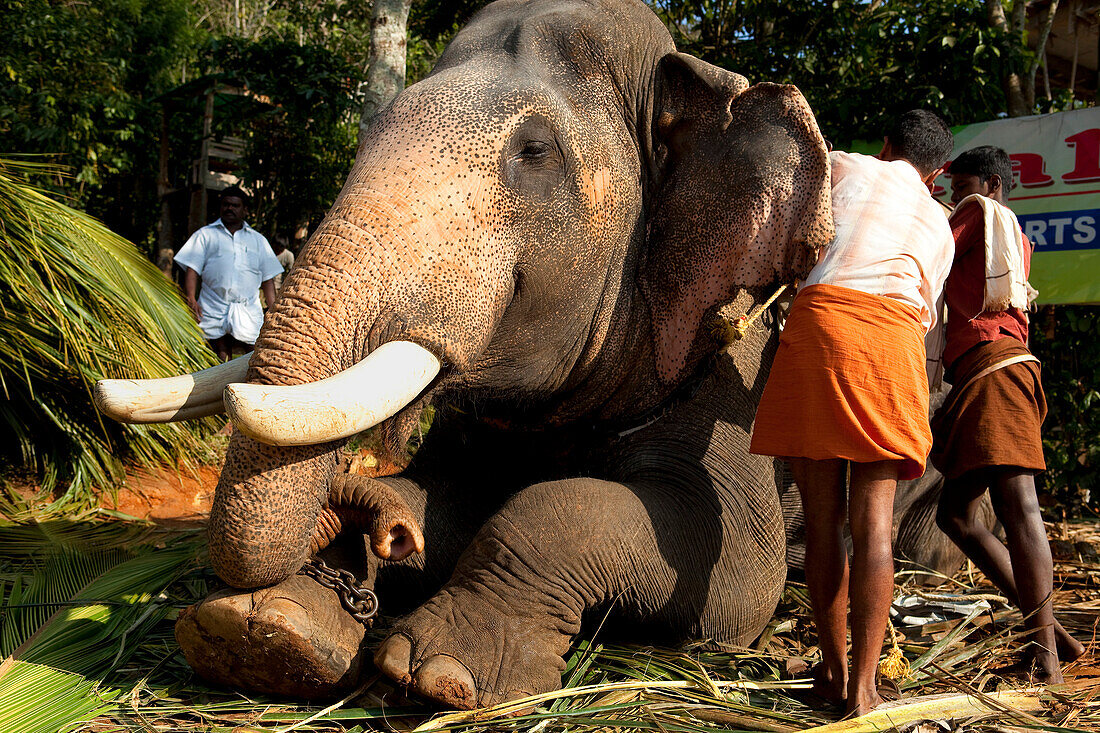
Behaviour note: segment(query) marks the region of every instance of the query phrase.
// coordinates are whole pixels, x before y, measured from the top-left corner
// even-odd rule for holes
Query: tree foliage
[[[196,34],[190,22],[190,0],[101,0],[95,3],[72,3],[53,0],[0,0],[0,28],[5,29],[0,51],[0,152],[36,153],[71,172],[71,177],[38,178],[38,182],[69,197],[78,205],[128,236],[141,238],[152,223],[123,209],[154,206],[155,185],[138,183],[142,178],[151,181],[156,173],[157,152],[155,107],[148,101],[174,83],[180,69],[192,58]]]
[[[362,75],[342,57],[322,47],[269,38],[257,41],[227,38],[212,44],[208,58],[210,68],[244,84],[252,92],[270,99],[270,105],[255,108],[243,119],[226,118],[222,124],[245,137],[247,146],[240,175],[253,192],[253,223],[259,230],[291,236],[300,226],[316,226],[338,194],[353,160],[356,144],[356,125],[362,97],[358,90]]]
[[[1032,346],[1043,365],[1042,379],[1048,402],[1048,415],[1043,428],[1047,470],[1038,479],[1046,493],[1072,517],[1087,508],[1095,512],[1100,510],[1100,386],[1096,379],[1100,356],[1100,306],[1069,306],[1045,310],[1033,319],[1031,332]]]
[[[317,218],[334,196],[353,158],[355,141],[346,128],[353,124],[369,51],[369,0],[104,0],[94,3],[73,3],[56,0],[0,0],[0,26],[6,29],[0,55],[0,150],[42,155],[47,162],[69,169],[71,176],[36,179],[36,183],[66,197],[133,241],[151,243],[159,212],[157,188],[161,95],[207,71],[238,77],[272,99],[275,106],[266,113],[219,121],[222,131],[244,136],[249,142],[244,178],[262,187],[259,200],[264,219],[285,228]],[[190,117],[173,112],[172,159],[182,161],[170,187],[184,186],[201,130],[201,104],[190,109]]]
[[[995,118],[1007,110],[1002,80],[1007,73],[1019,70],[1033,56],[1017,33],[991,26],[983,0],[897,0],[867,3],[862,0],[811,0],[795,4],[774,0],[721,0],[701,3],[690,0],[653,0],[656,11],[668,24],[681,49],[742,74],[751,80],[796,84],[808,98],[827,137],[843,145],[855,140],[880,139],[889,122],[908,109],[923,107],[937,112],[953,126]]]
[[[361,72],[365,72],[368,60],[371,0],[192,0],[195,23],[214,39],[232,38],[242,41],[280,41],[299,45],[321,47],[341,58]]]
[[[191,37],[186,0],[103,0],[94,4],[60,3],[47,0],[7,0],[0,3],[0,26],[5,28],[5,41],[0,47],[0,69],[7,78],[0,88],[0,125],[6,145],[12,149],[56,154],[73,172],[73,180],[82,185],[100,184],[105,176],[129,168],[150,142],[142,132],[143,98],[170,85],[173,71],[186,59]]]

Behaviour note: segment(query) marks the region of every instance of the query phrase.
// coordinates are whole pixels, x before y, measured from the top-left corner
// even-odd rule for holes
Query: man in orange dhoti
[[[950,268],[954,245],[948,223],[928,189],[952,151],[952,135],[942,120],[927,111],[916,110],[905,114],[892,128],[878,157],[833,152],[831,158],[833,210],[837,236],[825,249],[793,302],[756,418],[750,451],[787,458],[799,489],[806,518],[806,573],[823,660],[815,671],[815,691],[860,716],[882,703],[874,681],[893,590],[892,507],[897,481],[921,476],[931,443],[924,337],[934,322],[937,301]],[[851,576],[841,530],[847,512],[853,541]],[[852,668],[849,676],[846,649],[846,609],[851,599]],[[850,485],[846,502],[845,482],[850,469]]]

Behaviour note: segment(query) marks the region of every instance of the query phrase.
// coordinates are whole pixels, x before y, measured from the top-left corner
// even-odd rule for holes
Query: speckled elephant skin
[[[702,637],[742,645],[757,636],[774,612],[786,572],[776,461],[747,454],[751,424],[776,338],[770,311],[741,342],[719,351],[712,335],[716,312],[746,313],[775,287],[805,274],[832,233],[826,148],[807,103],[795,87],[758,83],[676,52],[667,30],[645,4],[631,0],[499,0],[479,12],[449,46],[430,76],[406,90],[376,117],[339,198],[298,259],[266,319],[250,365],[249,382],[288,386],[330,377],[391,340],[411,340],[440,357],[444,368],[425,394],[380,427],[390,445],[403,446],[426,403],[436,404],[437,420],[407,471],[379,481],[423,531],[425,551],[400,562],[381,561],[362,550],[348,565],[376,584],[386,612],[407,608],[377,649],[360,649],[361,638],[332,620],[334,599],[294,574],[306,559],[320,522],[330,534],[346,527],[325,518],[338,444],[276,448],[234,433],[210,516],[210,559],[220,578],[243,592],[219,594],[182,615],[177,635],[194,667],[221,683],[317,697],[343,690],[369,662],[415,693],[453,707],[483,706],[559,687],[564,652],[589,618],[606,619],[606,633],[654,643]]]

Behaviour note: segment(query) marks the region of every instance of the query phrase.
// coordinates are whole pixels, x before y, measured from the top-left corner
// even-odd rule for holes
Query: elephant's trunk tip
[[[395,562],[405,559],[415,553],[423,553],[425,546],[424,535],[415,521],[395,521],[387,528],[378,527],[372,535],[372,550],[379,558]]]

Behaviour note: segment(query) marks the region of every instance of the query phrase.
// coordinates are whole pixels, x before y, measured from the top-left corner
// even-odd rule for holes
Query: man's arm
[[[185,301],[190,308],[197,323],[201,320],[202,314],[202,310],[196,299],[196,293],[198,282],[198,274],[193,268],[187,267],[184,280],[184,295]]]
[[[199,273],[205,268],[206,254],[205,228],[200,228],[192,234],[176,254],[175,263],[184,270],[184,279],[183,296],[197,322],[201,320],[202,311],[196,300]]]
[[[265,301],[269,307],[274,303],[275,297],[274,278],[262,281],[261,286]]]

